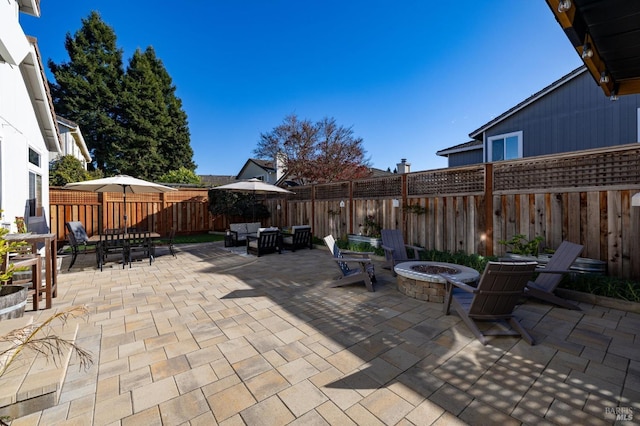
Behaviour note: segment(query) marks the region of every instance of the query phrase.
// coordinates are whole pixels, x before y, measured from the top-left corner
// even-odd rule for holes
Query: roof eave
[[[40,9],[40,0],[18,0],[18,3],[20,12],[31,15],[31,16],[40,17],[41,12]]]
[[[483,140],[482,135],[485,131],[513,115],[550,93],[587,71],[586,67],[579,67],[543,89],[523,101],[507,111],[469,134],[469,137],[475,140]]]
[[[484,145],[480,143],[476,145],[458,148],[449,148],[441,150],[436,152],[436,156],[437,155],[445,157],[451,154],[455,154],[458,153],[478,150],[482,150]]]
[[[52,101],[40,59],[35,39],[29,38],[33,48],[27,55],[20,64],[20,69],[35,112],[38,123],[48,150],[54,153],[61,153],[60,137]]]

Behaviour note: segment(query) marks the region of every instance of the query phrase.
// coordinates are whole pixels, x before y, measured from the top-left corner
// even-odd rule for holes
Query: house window
[[[42,216],[42,178],[40,175],[33,172],[29,172],[29,198],[28,202],[29,208],[29,216]]]
[[[522,138],[523,132],[521,131],[507,134],[492,136],[487,139],[488,157],[488,161],[496,161],[522,158],[523,154],[522,144],[523,136]]]
[[[36,151],[31,148],[29,148],[29,163],[30,163],[38,167],[40,167],[40,154]]]

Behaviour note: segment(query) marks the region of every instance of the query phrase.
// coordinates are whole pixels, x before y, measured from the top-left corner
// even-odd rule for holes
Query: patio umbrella
[[[212,188],[216,190],[226,190],[253,194],[254,202],[255,203],[255,194],[280,193],[284,193],[293,194],[293,192],[265,182],[256,178],[246,179]],[[253,210],[253,220],[255,220],[255,204]]]
[[[124,219],[124,232],[127,233],[126,197],[128,193],[134,194],[147,193],[162,193],[176,190],[177,189],[125,175],[118,175],[111,177],[67,184],[63,187],[71,190],[95,192],[123,192],[125,210]]]

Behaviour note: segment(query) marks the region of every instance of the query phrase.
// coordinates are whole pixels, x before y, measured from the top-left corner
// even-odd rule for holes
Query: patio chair
[[[100,234],[100,241],[97,247],[96,254],[98,265],[101,271],[103,270],[103,266],[109,255],[116,254],[121,256],[122,260],[123,270],[128,262],[129,255],[128,254],[128,243],[126,242],[124,234],[112,233],[108,234]]]
[[[167,244],[171,255],[175,258],[177,257],[174,244],[176,229],[175,227],[172,227],[167,240]]]
[[[537,262],[489,262],[480,278],[477,287],[473,287],[456,280],[454,276],[444,274],[440,275],[446,279],[446,292],[444,310],[447,316],[452,306],[472,332],[484,346],[488,342],[486,336],[491,335],[503,335],[522,336],[531,346],[535,343],[533,339],[513,315],[514,308],[523,295],[526,284],[533,274],[537,265]],[[485,331],[481,331],[476,324],[476,321],[488,321],[509,322],[511,329],[493,327]]]
[[[67,230],[67,236],[72,252],[72,259],[70,264],[67,270],[70,270],[76,260],[80,247],[83,247],[86,253],[87,243],[89,238],[83,225],[82,222],[76,221],[65,222],[65,226]]]
[[[393,276],[397,275],[395,272],[394,267],[399,263],[420,259],[419,255],[419,251],[425,249],[420,247],[405,244],[401,230],[391,229],[381,229],[382,244],[381,248],[384,250],[386,262],[385,268],[391,269]],[[407,249],[413,250],[413,258],[408,257]]]
[[[126,251],[128,254],[128,259],[129,267],[131,268],[134,253],[142,253],[145,258],[149,257],[149,264],[152,265],[155,255],[155,248],[151,239],[150,233],[145,231],[146,232],[130,232],[127,234],[126,245],[127,243]]]
[[[291,249],[294,253],[296,249],[301,248],[307,248],[311,249],[313,246],[312,241],[312,237],[311,226],[307,225],[300,225],[291,227],[291,232],[282,232],[283,247]]]
[[[258,231],[257,236],[246,235],[246,240],[247,254],[254,254],[259,257],[264,254],[276,252],[281,253],[281,241],[280,234],[278,229],[264,228],[260,228]]]
[[[373,283],[376,281],[375,276],[373,263],[368,256],[373,253],[365,252],[341,251],[338,247],[332,235],[329,235],[323,238],[326,245],[333,256],[333,259],[336,263],[342,274],[335,284],[330,287],[337,287],[358,282],[364,282],[368,291],[374,292]],[[350,269],[349,263],[358,265],[357,269]]]
[[[577,310],[581,310],[579,306],[555,295],[554,292],[561,281],[562,275],[570,272],[570,268],[582,251],[584,246],[567,241],[563,241],[548,262],[544,268],[538,270],[540,273],[534,281],[529,281],[526,288],[526,295],[532,297],[569,309]]]

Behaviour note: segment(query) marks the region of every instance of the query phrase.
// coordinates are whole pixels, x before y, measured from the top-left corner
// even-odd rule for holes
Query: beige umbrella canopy
[[[242,192],[258,194],[258,193],[263,194],[276,192],[283,193],[288,193],[292,194],[293,192],[268,183],[266,183],[256,178],[250,178],[252,179],[242,180],[212,188],[218,190],[229,190],[238,192]]]
[[[125,209],[124,222],[124,231],[127,232],[126,198],[126,194],[130,193],[134,194],[147,193],[161,193],[175,191],[177,189],[166,186],[125,175],[116,175],[116,176],[105,178],[80,182],[69,183],[64,186],[65,189],[93,192],[112,192],[116,193],[121,192],[123,193]]]
[[[249,193],[254,195],[254,203],[255,201],[255,194],[280,193],[293,194],[294,192],[279,187],[262,181],[256,178],[246,179],[212,188],[216,190],[227,190],[237,192]],[[255,205],[254,207],[254,221],[255,219]]]

